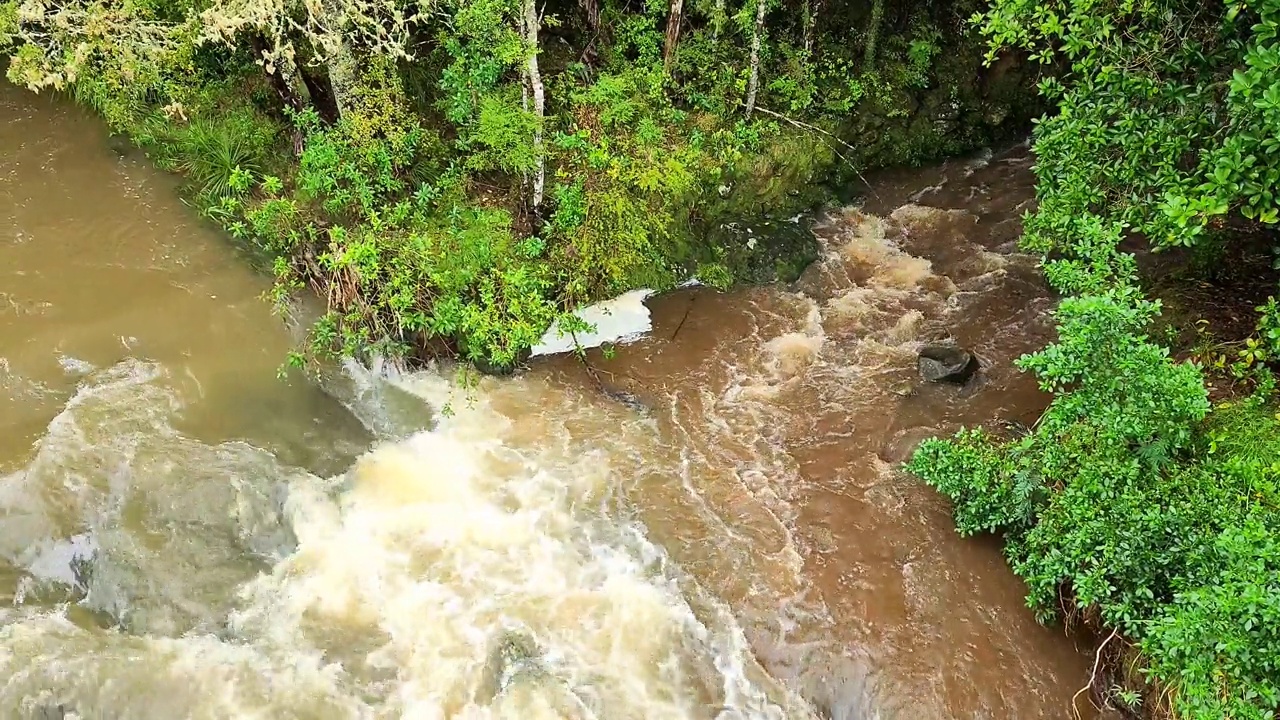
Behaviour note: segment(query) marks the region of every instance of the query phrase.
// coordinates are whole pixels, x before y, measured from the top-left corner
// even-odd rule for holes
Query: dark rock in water
[[[647,411],[648,407],[635,395],[629,392],[604,389],[603,391],[607,397],[636,411]]]
[[[735,281],[746,284],[789,283],[796,281],[810,265],[821,256],[821,245],[811,230],[811,220],[797,216],[795,222],[783,218],[755,223],[751,228],[733,223],[713,223],[714,227],[710,229],[712,244],[723,252],[724,262]],[[731,210],[722,207],[723,216],[733,217],[750,212],[761,199],[760,192],[742,192],[743,197],[752,198],[750,206]],[[775,202],[805,206],[812,204],[798,199],[777,198]]]
[[[134,151],[135,147],[129,136],[114,134],[107,137],[107,144],[110,149],[120,157],[125,157],[129,155]]]
[[[930,382],[945,382],[957,384],[965,384],[979,368],[979,362],[970,352],[958,347],[947,345],[926,345],[919,351],[918,362],[918,370],[923,379]]]
[[[890,463],[899,464],[907,462],[921,443],[927,439],[935,437],[941,434],[937,427],[921,426],[899,430],[883,445],[878,456],[883,460]]]

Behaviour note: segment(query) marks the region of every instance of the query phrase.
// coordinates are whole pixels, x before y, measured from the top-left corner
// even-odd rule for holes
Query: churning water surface
[[[520,378],[486,380],[471,393],[453,386],[450,373],[336,368],[316,378],[276,376],[296,333],[261,298],[267,282],[177,199],[169,177],[107,150],[96,122],[64,104],[4,87],[0,89],[0,569],[0,717],[29,718],[948,718],[1061,717],[1086,665],[1064,635],[1034,624],[994,544],[956,539],[940,500],[895,469],[912,441],[963,422],[1036,415],[1044,399],[1007,364],[1044,341],[1049,303],[1030,261],[1011,252],[1018,210],[1030,195],[1024,151],[881,180],[864,210],[832,214],[815,227],[826,254],[793,288],[762,288],[722,296],[698,287],[647,301],[653,330],[611,359],[541,358]],[[966,390],[918,386],[912,374],[915,346],[946,334],[976,350],[989,367],[984,383]]]

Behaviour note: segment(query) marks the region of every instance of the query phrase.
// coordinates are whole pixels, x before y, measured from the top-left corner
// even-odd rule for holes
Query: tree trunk
[[[359,67],[353,50],[346,37],[347,13],[340,0],[320,0],[318,4],[321,12],[325,31],[318,39],[323,62],[326,69],[333,100],[339,118],[350,106],[350,96],[357,83]]]
[[[254,33],[251,38],[251,46],[258,58],[264,61],[262,66],[267,83],[274,91],[282,103],[283,114],[287,116],[290,110],[295,113],[303,110],[305,106],[302,98],[295,86],[294,75],[286,65],[293,65],[289,61],[282,59],[273,67],[267,64],[264,59],[270,54],[265,40],[261,35]],[[300,155],[304,145],[301,129],[293,127],[292,142],[295,155]]]
[[[816,30],[816,21],[821,12],[823,5],[823,0],[805,0],[804,11],[803,44],[806,56],[812,56],[813,47]]]
[[[883,0],[873,0],[869,27],[867,35],[864,58],[864,70],[874,70],[878,38],[883,12]]]
[[[350,106],[350,95],[357,82],[357,64],[350,47],[341,35],[335,33],[325,39],[326,60],[325,64],[334,104],[339,119]]]
[[[579,0],[579,5],[583,10],[585,14],[589,30],[593,33],[598,33],[600,29],[600,9],[599,0]],[[590,44],[594,44],[593,40]]]
[[[543,151],[543,127],[545,112],[545,92],[538,65],[539,35],[540,20],[537,13],[536,0],[524,0],[524,27],[529,56],[526,65],[526,75],[529,91],[533,98],[534,110],[536,117],[536,124],[534,132],[534,150],[538,161],[531,188],[531,205],[535,213],[540,207],[543,197],[545,178],[545,161]]]
[[[600,0],[578,0],[579,6],[584,12],[590,36],[587,41],[578,60],[590,67],[594,67],[598,54],[596,43],[600,33]]]
[[[663,55],[664,63],[664,70],[669,71],[677,47],[682,26],[682,12],[684,0],[670,0],[670,9],[666,29]]]
[[[295,89],[290,81],[291,79],[282,64],[273,67],[263,64],[264,75],[269,85],[279,98],[284,108],[295,111],[301,111],[304,107],[302,99]],[[251,39],[251,46],[260,60],[268,54],[266,43],[260,35],[255,34]]]
[[[303,82],[306,87],[312,103],[323,122],[329,125],[335,124],[339,118],[339,111],[336,99],[330,86],[327,78],[303,66],[300,72]]]
[[[713,30],[713,40],[718,41],[726,15],[726,11],[725,0],[715,0],[714,13],[712,18]]]
[[[760,53],[767,6],[767,0],[756,0],[756,20],[753,33],[750,54],[750,74],[745,105],[745,117],[749,120],[755,108],[759,82],[759,75]]]

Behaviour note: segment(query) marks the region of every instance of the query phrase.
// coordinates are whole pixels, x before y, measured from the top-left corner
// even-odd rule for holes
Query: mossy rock
[[[749,227],[731,226],[720,229],[715,243],[723,252],[727,266],[737,282],[749,284],[764,284],[774,282],[792,283],[820,256],[820,245],[811,230],[811,224],[803,218],[795,219],[765,220]]]

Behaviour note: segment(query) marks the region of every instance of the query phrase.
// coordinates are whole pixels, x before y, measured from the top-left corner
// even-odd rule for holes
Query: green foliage
[[[1017,365],[1038,375],[1042,390],[1058,394],[1040,422],[1039,434],[1066,435],[1080,422],[1088,423],[1098,435],[1096,440],[1142,453],[1157,450],[1164,458],[1188,445],[1194,426],[1209,409],[1200,373],[1194,366],[1171,362],[1167,349],[1151,343],[1142,332],[1158,311],[1158,304],[1139,298],[1134,290],[1119,288],[1100,295],[1070,297],[1057,310],[1059,341],[1039,352],[1021,359]]]
[[[404,346],[418,334],[461,338],[467,357],[505,367],[515,362],[522,351],[536,342],[556,312],[545,296],[549,286],[545,272],[523,262],[525,247],[510,235],[510,217],[503,212],[454,206],[447,216],[447,223],[428,222],[411,231],[396,232],[391,228],[366,227],[360,234],[331,230],[327,251],[319,257],[319,271],[331,277],[328,284],[343,291],[341,302],[331,302],[331,314],[315,333],[314,348],[319,352],[358,356],[371,346],[384,353],[399,354],[411,349]]]
[[[1173,702],[1185,716],[1201,718],[1238,718],[1244,720],[1270,720],[1280,704],[1280,534],[1253,516],[1240,527],[1224,530],[1204,555],[1216,570],[1205,583],[1179,594],[1170,607],[1151,623],[1143,647],[1152,660],[1152,674],[1174,684],[1179,690]]]
[[[480,108],[480,99],[498,88],[506,73],[524,57],[527,50],[515,26],[520,4],[509,0],[472,0],[451,3],[452,18],[442,33],[442,49],[448,58],[437,82],[441,91],[438,103],[448,120],[463,129],[469,128]]]
[[[1274,297],[1269,297],[1265,304],[1256,308],[1260,315],[1257,330],[1260,344],[1266,354],[1266,359],[1280,357],[1280,305]]]
[[[1022,533],[1032,527],[1038,510],[1048,496],[1042,479],[1019,470],[1006,455],[1001,454],[988,436],[980,428],[961,429],[949,442],[936,439],[925,440],[906,466],[935,488],[953,500],[956,526],[962,537],[982,532],[1003,532]]]
[[[0,52],[6,52],[14,42],[19,30],[18,3],[14,0],[8,0],[0,3]]]
[[[556,181],[571,182],[555,188],[556,209],[549,227],[554,242],[550,259],[568,277],[567,296],[578,299],[605,297],[639,286],[666,287],[675,280],[673,269],[683,259],[676,231],[688,221],[689,212],[699,196],[724,170],[723,161],[712,153],[719,143],[733,143],[728,133],[718,132],[710,139],[696,129],[688,114],[674,107],[663,89],[664,78],[659,67],[638,67],[622,74],[602,74],[595,82],[572,93],[573,125],[551,138],[557,164]]]
[[[1146,627],[1142,650],[1151,658],[1150,672],[1178,690],[1174,705],[1189,717],[1269,718],[1280,708],[1280,631],[1280,439],[1280,418],[1263,397],[1273,386],[1268,380],[1256,395],[1241,402],[1217,407],[1203,434],[1202,455],[1211,480],[1194,489],[1207,495],[1202,504],[1215,504],[1208,522],[1193,536],[1201,543],[1189,555],[1188,569],[1172,601]]]
[[[539,121],[535,114],[521,107],[518,92],[512,87],[505,92],[488,94],[481,99],[471,142],[475,150],[466,160],[467,169],[479,171],[496,170],[515,175],[535,172],[539,158],[528,138],[532,138]]]
[[[1179,2],[1158,0],[1103,4],[1074,0],[1043,3],[1024,0],[998,0],[976,18],[991,41],[992,54],[1006,46],[1021,47],[1043,63],[1064,59],[1070,66],[1064,78],[1045,80],[1041,91],[1058,101],[1059,113],[1042,121],[1035,132],[1041,195],[1073,212],[1097,212],[1119,221],[1162,244],[1189,245],[1201,238],[1210,222],[1234,208],[1248,218],[1274,224],[1280,218],[1274,189],[1280,176],[1280,89],[1273,82],[1280,68],[1280,4],[1272,0],[1246,0],[1193,10]]]
[[[418,149],[429,142],[427,132],[417,124],[399,128],[391,138],[362,136],[349,116],[344,116],[337,126],[323,129],[312,113],[301,118],[304,128],[310,129],[303,152],[299,158],[297,184],[302,197],[319,203],[326,213],[339,217],[358,219],[372,219],[410,188],[409,171],[418,165]]]

